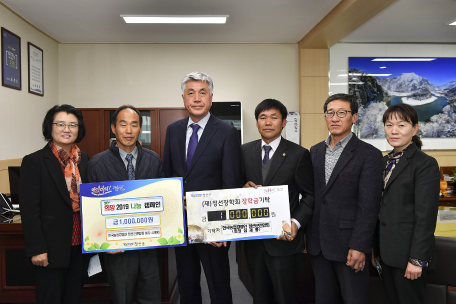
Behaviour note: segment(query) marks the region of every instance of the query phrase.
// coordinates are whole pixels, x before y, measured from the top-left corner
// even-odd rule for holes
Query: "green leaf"
[[[109,248],[111,244],[110,243],[106,243],[106,242],[102,244],[101,244],[100,248],[101,250],[105,250]]]
[[[93,243],[88,249],[88,251],[95,251],[96,249]]]
[[[183,234],[183,232],[179,227],[178,229],[178,233]]]
[[[168,240],[168,244],[172,244],[174,240],[174,238],[172,235]]]
[[[89,240],[89,236],[87,236],[84,241],[85,242]]]
[[[160,245],[168,245],[168,241],[164,238],[161,238],[156,241],[159,242]]]
[[[182,243],[180,241],[175,238],[174,239],[174,240],[172,244],[174,245]]]
[[[100,248],[99,244],[95,243],[94,242],[94,247],[98,250],[100,250]]]

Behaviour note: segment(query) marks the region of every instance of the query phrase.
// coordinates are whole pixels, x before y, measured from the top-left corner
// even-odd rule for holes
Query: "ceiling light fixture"
[[[451,25],[456,26],[456,21],[453,22],[448,25]]]
[[[436,60],[436,58],[376,58],[371,61],[431,61]]]
[[[182,24],[224,24],[229,16],[227,15],[209,15],[203,16],[181,15],[179,16],[163,15],[145,16],[131,15],[119,15],[124,19],[126,23],[147,23]]]

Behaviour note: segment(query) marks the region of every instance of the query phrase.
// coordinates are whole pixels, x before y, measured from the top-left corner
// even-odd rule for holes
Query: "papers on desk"
[[[88,276],[90,277],[98,273],[102,272],[101,264],[100,261],[99,256],[98,254],[94,256],[90,258],[90,259],[87,271],[88,271]]]

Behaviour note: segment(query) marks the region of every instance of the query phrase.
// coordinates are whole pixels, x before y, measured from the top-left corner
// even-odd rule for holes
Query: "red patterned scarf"
[[[81,152],[77,145],[73,144],[70,155],[69,155],[60,147],[56,145],[50,140],[49,146],[59,162],[62,167],[64,172],[65,180],[72,204],[73,212],[78,212],[80,209],[80,191],[81,177],[78,169],[78,165],[81,160]]]

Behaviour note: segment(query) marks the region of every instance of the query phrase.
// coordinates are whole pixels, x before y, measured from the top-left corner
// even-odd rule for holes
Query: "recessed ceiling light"
[[[378,67],[381,69],[385,69],[387,67],[384,66],[382,67]]]
[[[453,22],[448,25],[451,25],[456,26],[456,21]]]
[[[371,61],[431,61],[436,60],[436,58],[376,58]]]
[[[161,15],[149,16],[119,15],[124,19],[126,23],[154,23],[177,24],[224,24],[229,16],[227,15],[216,15],[218,16],[211,15],[201,16],[183,15],[177,16]]]

